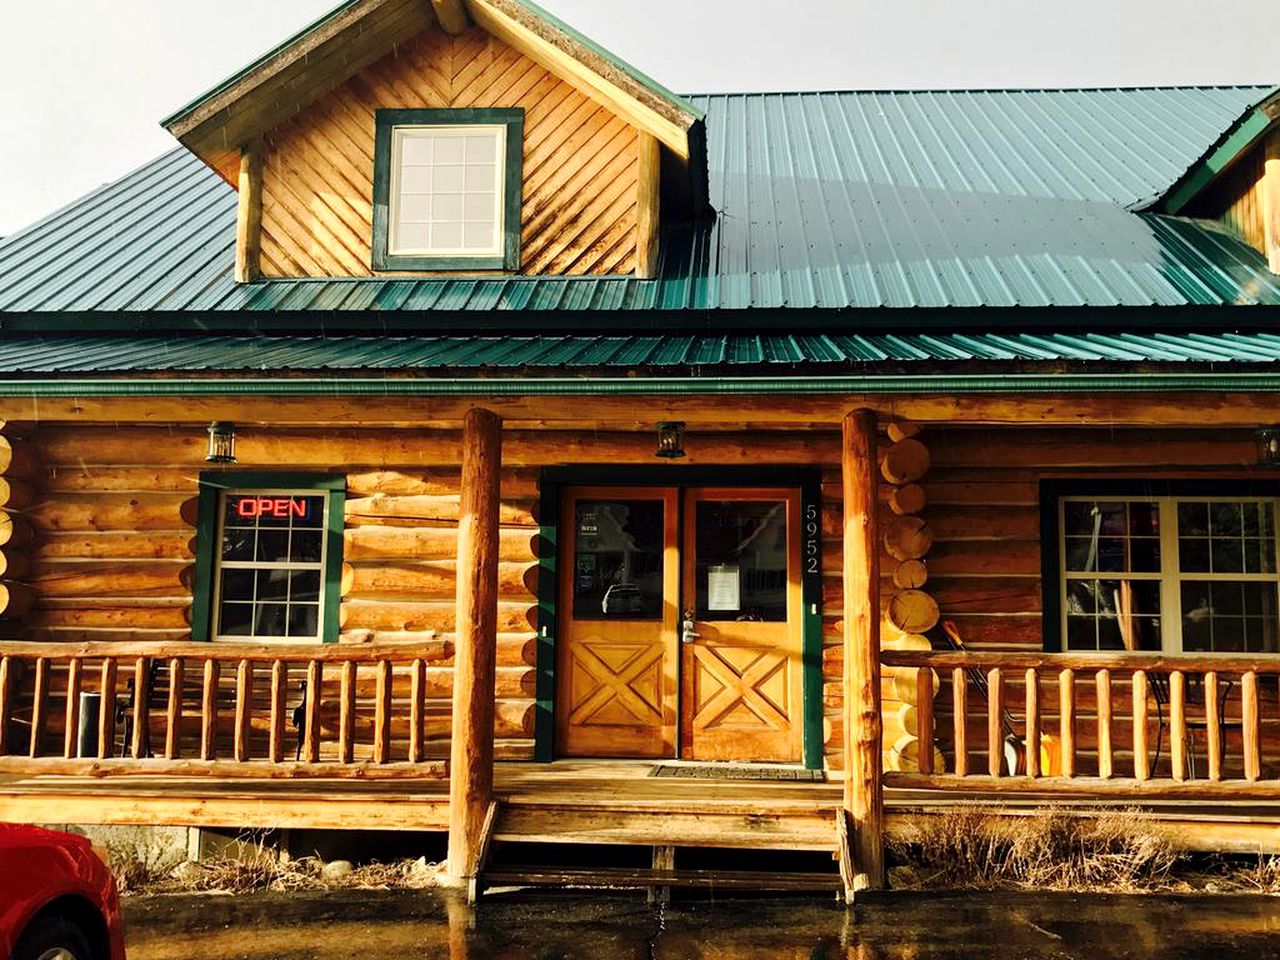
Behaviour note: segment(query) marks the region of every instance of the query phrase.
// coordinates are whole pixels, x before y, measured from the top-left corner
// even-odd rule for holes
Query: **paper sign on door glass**
[[[720,564],[708,566],[707,609],[711,611],[737,612],[741,609],[740,586],[740,566]]]

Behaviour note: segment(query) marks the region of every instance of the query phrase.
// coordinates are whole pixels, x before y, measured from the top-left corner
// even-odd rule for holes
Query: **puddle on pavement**
[[[338,893],[150,898],[128,902],[126,910],[130,960],[332,960],[352,958],[447,958],[451,960],[874,960],[1261,960],[1279,955],[1280,899],[1257,897],[1124,897],[1016,894],[905,894],[868,899],[850,915],[839,904],[813,900],[742,900],[683,902],[652,908],[637,896],[493,897],[472,912],[460,901],[431,892],[391,893],[343,891]]]

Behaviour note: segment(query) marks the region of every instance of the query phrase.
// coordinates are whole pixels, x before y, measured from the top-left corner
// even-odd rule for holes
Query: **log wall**
[[[370,276],[371,260],[375,111],[380,108],[522,107],[525,111],[524,157],[521,238],[522,273],[548,275],[625,274],[635,270],[637,242],[638,139],[636,131],[599,104],[499,40],[476,28],[454,37],[430,28],[404,44],[267,135],[263,184],[261,268],[266,277]]]
[[[198,482],[204,441],[198,428],[76,428],[43,429],[33,443],[48,455],[41,472],[41,495],[25,513],[36,533],[31,583],[36,595],[25,635],[45,642],[189,640]],[[271,444],[242,446],[241,467],[288,470],[348,464],[341,616],[342,641],[350,643],[422,643],[428,640],[452,641],[459,483],[455,443],[414,445],[415,431],[348,432],[335,441],[330,430],[287,434],[299,454],[281,452],[279,434]],[[500,758],[526,758],[532,755],[536,603],[536,471],[513,468],[503,471],[497,725]],[[432,663],[426,678],[428,754],[446,755],[452,683],[452,659]],[[322,690],[321,724],[337,723],[339,674],[326,670]],[[361,696],[354,716],[358,756],[363,731],[372,729],[372,697]],[[220,697],[230,703],[235,676],[223,674]],[[219,741],[230,735],[230,714],[222,710]],[[253,736],[266,736],[265,717],[253,716]],[[319,449],[323,464],[301,453],[304,448]],[[396,755],[405,731],[394,731]],[[293,700],[301,678],[290,676]]]
[[[28,577],[35,595],[24,629],[39,641],[180,640],[189,636],[195,500],[206,439],[199,427],[48,426],[31,435],[26,460],[42,464],[19,491],[37,491],[14,519],[34,529]],[[979,650],[1030,651],[1041,650],[1038,481],[1050,477],[1257,477],[1252,436],[1244,430],[1185,431],[1012,428],[1001,430],[930,426],[920,435],[932,461],[920,484],[928,500],[920,513],[932,534],[923,589],[939,602],[941,618],[955,621],[967,643]],[[340,463],[348,481],[341,635],[346,643],[451,640],[454,628],[455,543],[459,496],[460,436],[453,430],[296,428],[246,429],[239,431],[240,468],[327,471]],[[654,465],[652,434],[510,430],[504,437],[498,664],[499,757],[526,758],[532,753],[536,612],[537,471],[540,466],[595,463]],[[824,473],[824,707],[827,762],[837,767],[841,745],[841,540],[840,441],[833,431],[693,433],[687,441],[690,464],[819,466]],[[915,729],[916,679],[886,675],[886,743]],[[433,662],[428,679],[446,724],[452,661]],[[1078,710],[1081,751],[1089,750],[1093,706],[1083,691]],[[891,576],[902,562],[883,552],[883,604],[899,594]],[[883,527],[891,527],[890,485],[881,489]],[[949,724],[949,695],[939,697],[936,723]],[[1057,700],[1048,689],[1040,700],[1050,718]],[[983,743],[983,731],[976,725],[969,742]],[[1011,706],[1021,694],[1011,685]]]
[[[928,501],[921,514],[933,536],[925,561],[928,580],[922,588],[937,600],[942,620],[953,620],[966,644],[976,650],[1022,652],[1043,650],[1040,550],[1039,481],[1052,478],[1219,479],[1272,477],[1257,467],[1252,433],[1242,430],[1186,430],[1176,431],[1066,428],[997,430],[933,426],[919,436],[930,452],[931,466],[921,483]],[[829,761],[838,761],[840,691],[840,498],[838,470],[824,471],[824,675]],[[915,733],[916,678],[886,668],[883,693],[886,704],[885,743],[890,748],[898,737]],[[1080,750],[1086,757],[1096,744],[1096,712],[1083,685],[1078,713]],[[970,707],[970,744],[985,743],[985,701]],[[882,607],[903,591],[889,576],[898,561],[883,553]],[[1020,676],[1007,684],[1007,703],[1017,719],[1022,713],[1023,690]],[[1057,695],[1047,682],[1041,705],[1050,728],[1056,723]],[[882,643],[886,649],[915,649],[900,632],[887,625]],[[951,725],[950,693],[940,695],[935,720],[939,729]],[[882,521],[886,525],[895,517],[882,490]],[[1117,718],[1127,715],[1128,701],[1117,691]],[[1280,756],[1280,739],[1272,747]]]

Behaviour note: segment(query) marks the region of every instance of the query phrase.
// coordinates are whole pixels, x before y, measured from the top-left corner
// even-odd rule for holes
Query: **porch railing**
[[[0,773],[61,773],[97,776],[151,774],[268,777],[432,778],[446,776],[450,702],[449,682],[437,665],[452,655],[449,644],[436,642],[401,646],[165,644],[0,644]]]
[[[996,792],[1025,791],[1091,794],[1280,796],[1280,661],[1236,656],[1168,657],[1132,654],[1032,654],[883,651],[881,664],[898,672],[897,683],[916,681],[917,770],[885,773],[885,785]]]

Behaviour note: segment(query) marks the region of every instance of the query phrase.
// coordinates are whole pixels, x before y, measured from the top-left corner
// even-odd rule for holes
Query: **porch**
[[[884,837],[967,803],[995,804],[1012,817],[1052,804],[1139,806],[1187,849],[1280,850],[1280,668],[1264,656],[1167,656],[1134,652],[1041,653],[1038,482],[1067,473],[1143,478],[1153,469],[1259,484],[1250,436],[1239,424],[1220,437],[1184,428],[1172,439],[1145,427],[1104,447],[1062,425],[1037,429],[1040,442],[1000,445],[997,472],[991,443],[970,423],[943,434],[931,457],[910,423],[863,409],[846,417],[841,437],[806,404],[769,411],[779,421],[740,436],[768,446],[771,469],[812,473],[817,491],[802,516],[818,551],[803,602],[817,644],[804,646],[805,765],[826,771],[820,784],[650,777],[651,763],[551,761],[556,623],[543,576],[565,562],[546,523],[564,504],[548,493],[547,476],[615,456],[634,475],[653,457],[647,429],[582,437],[574,431],[516,432],[491,413],[466,409],[463,430],[430,447],[397,410],[394,425],[337,432],[329,423],[289,431],[289,454],[328,476],[338,464],[379,465],[345,481],[359,499],[345,511],[347,563],[340,580],[341,644],[190,642],[180,614],[191,602],[185,513],[194,428],[180,428],[174,450],[152,442],[150,427],[93,439],[103,428],[57,428],[13,445],[51,463],[27,469],[46,489],[13,523],[38,525],[29,587],[12,583],[42,641],[0,643],[0,818],[274,828],[447,830],[460,849],[458,879],[474,878],[492,843],[539,842],[802,850],[837,853],[848,889],[881,884]],[[749,426],[707,406],[700,452],[710,468],[750,469],[758,448],[725,428]],[[166,537],[165,582],[140,581],[120,598],[114,574],[145,565],[135,554],[158,529]],[[959,619],[969,652],[945,652],[936,641],[939,612]],[[244,463],[261,469],[274,455],[266,431],[240,449]],[[134,492],[161,473],[180,493]],[[1040,417],[1101,416],[1055,407]],[[970,420],[1008,416],[993,406]],[[1260,415],[1246,403],[1236,421]]]
[[[494,795],[498,805],[491,841],[501,844],[536,843],[838,852],[836,819],[841,803],[840,781],[802,782],[651,776],[654,764],[641,761],[557,761],[553,763],[503,762],[496,765]],[[274,829],[447,831],[449,819],[448,785],[439,780],[284,779],[179,776],[7,775],[0,779],[0,819],[111,825],[168,825],[269,831]],[[1143,815],[1190,851],[1280,853],[1280,811],[1273,799],[1257,798],[1099,796],[1090,786],[1046,779],[1015,794],[977,781],[963,786],[890,786],[885,789],[886,836],[892,838],[963,806],[996,806],[1009,817],[1027,816],[1049,804],[1088,815],[1107,808],[1143,810]]]

